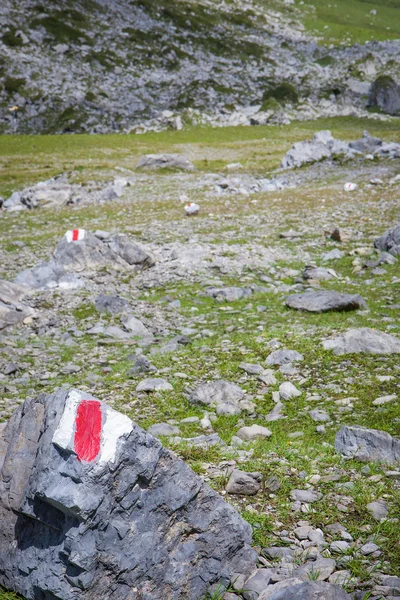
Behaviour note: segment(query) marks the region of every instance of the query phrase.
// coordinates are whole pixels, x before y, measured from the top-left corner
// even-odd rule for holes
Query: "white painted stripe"
[[[133,427],[132,421],[126,416],[105,405],[106,417],[103,427],[99,463],[104,464],[115,460],[118,441],[121,437],[128,434],[132,431]]]
[[[73,451],[73,437],[77,408],[82,399],[81,394],[76,390],[71,390],[66,401],[64,411],[58,426],[53,436],[53,443],[63,449],[68,449]]]

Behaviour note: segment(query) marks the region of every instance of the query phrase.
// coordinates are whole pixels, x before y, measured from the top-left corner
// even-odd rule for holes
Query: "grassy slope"
[[[336,118],[292,124],[280,127],[242,127],[213,129],[204,127],[191,128],[180,132],[167,131],[159,134],[153,133],[142,135],[117,135],[97,136],[93,135],[61,136],[0,136],[0,194],[7,198],[10,193],[26,185],[52,177],[58,174],[73,171],[75,179],[82,181],[102,178],[102,171],[118,166],[133,169],[141,155],[153,152],[184,152],[192,158],[199,169],[220,171],[235,155],[235,160],[240,160],[247,171],[264,174],[279,167],[280,160],[294,142],[308,138],[321,129],[330,129],[336,137],[346,140],[358,139],[366,128],[373,135],[381,136],[387,140],[400,141],[400,133],[396,121],[383,122],[348,118]]]
[[[322,44],[363,43],[370,41],[381,41],[400,38],[400,0],[381,0],[377,2],[373,0],[304,0],[300,6],[299,0],[295,4],[303,10],[303,22],[309,32],[318,36]],[[377,10],[376,15],[370,14],[373,10]]]

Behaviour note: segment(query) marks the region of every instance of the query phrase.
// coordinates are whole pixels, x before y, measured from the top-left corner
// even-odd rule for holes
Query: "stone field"
[[[380,122],[347,118],[277,127],[197,128],[133,136],[12,137],[0,139],[0,280],[0,510],[3,525],[18,517],[23,532],[4,526],[0,536],[0,583],[10,591],[0,592],[1,600],[15,598],[13,590],[36,600],[115,598],[138,600],[346,600],[399,599],[400,593],[400,136],[396,119]],[[84,402],[82,420],[93,410],[94,433],[71,446],[62,428],[55,431],[73,389]],[[144,513],[137,516],[136,498],[121,508],[116,486],[138,476]],[[110,450],[94,440],[114,414],[123,439]],[[122,470],[96,476],[84,461],[117,461]],[[309,159],[314,134],[329,151]],[[41,527],[54,528],[48,542],[39,541]],[[327,129],[342,145],[334,153]],[[196,203],[200,209],[187,217],[185,205]],[[60,489],[55,473],[62,477],[67,490]]]

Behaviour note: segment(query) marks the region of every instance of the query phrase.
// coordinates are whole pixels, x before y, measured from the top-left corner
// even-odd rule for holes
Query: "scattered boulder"
[[[300,362],[304,360],[304,356],[296,351],[292,350],[280,349],[282,350],[277,350],[273,352],[267,357],[266,361],[267,365],[272,366],[278,365],[280,366],[290,364],[294,362]]]
[[[356,426],[343,426],[336,435],[335,440],[335,448],[337,452],[345,457],[359,460],[363,462],[377,462],[387,464],[400,464],[400,440],[383,431]]]
[[[156,367],[151,363],[147,357],[143,355],[139,355],[135,360],[134,366],[130,369],[128,374],[131,376],[138,373],[145,372],[144,373],[157,371]]]
[[[367,328],[362,328],[358,329],[352,329],[337,337],[323,342],[323,346],[325,350],[333,350],[334,354],[340,355],[345,354],[359,353],[372,354],[393,354],[400,353],[400,340],[394,336],[380,331]]]
[[[380,237],[375,240],[374,246],[383,252],[387,252],[395,256],[397,255],[400,256],[400,224],[399,224],[393,228],[387,231]]]
[[[259,439],[263,439],[271,437],[272,433],[268,428],[255,424],[254,425],[241,427],[238,431],[237,434],[238,437],[245,441],[253,441]]]
[[[338,276],[333,269],[327,269],[320,267],[310,266],[306,266],[302,274],[303,279],[307,281],[314,280],[319,281],[323,281],[330,280]]]
[[[350,142],[349,147],[354,150],[363,154],[373,154],[378,148],[382,146],[383,143],[381,139],[369,135],[368,131],[364,131],[362,138],[358,140]]]
[[[130,266],[141,269],[153,266],[155,261],[152,255],[128,236],[119,234],[112,237],[108,240],[100,239],[91,232],[83,230],[75,230],[65,234],[58,244],[54,252],[54,258],[58,266],[62,266],[68,271],[96,270],[108,266],[115,268],[122,268]],[[79,232],[79,235],[73,236],[74,232]]]
[[[163,169],[192,170],[194,170],[194,166],[192,162],[186,158],[178,154],[150,154],[142,157],[139,161],[136,167],[138,169],[154,170]]]
[[[393,78],[387,75],[382,75],[375,80],[371,87],[368,100],[368,104],[369,106],[378,108],[384,112],[393,115],[400,113],[400,86],[393,79]]]
[[[279,394],[281,399],[285,400],[289,400],[293,398],[298,397],[302,394],[301,393],[291,382],[285,382],[280,385],[279,390]]]
[[[147,340],[148,342],[152,341],[154,337],[151,331],[137,318],[133,315],[129,314],[122,318],[122,322],[125,329],[129,331],[133,337],[136,337]]]
[[[58,288],[64,290],[75,290],[84,288],[86,285],[82,279],[75,275],[67,272],[64,268],[53,261],[49,262],[40,262],[37,266],[23,270],[14,279],[15,283],[33,288],[38,290]]]
[[[172,385],[163,378],[148,378],[141,381],[136,387],[136,391],[141,392],[166,391],[172,391],[173,389]]]
[[[230,382],[223,380],[217,380],[212,382],[200,384],[190,395],[190,401],[195,404],[199,404],[207,406],[218,407],[225,405],[229,405],[240,412],[239,402],[244,398],[244,392],[240,387]]]
[[[242,495],[254,495],[258,493],[261,488],[262,477],[262,473],[249,473],[234,469],[231,475],[226,488],[227,493],[231,494]]]
[[[366,304],[364,300],[360,295],[343,293],[331,290],[320,290],[316,291],[312,291],[301,294],[295,294],[286,298],[285,303],[288,307],[302,311],[318,313],[332,311],[348,311],[362,308],[366,308]]]
[[[220,302],[224,301],[229,302],[233,302],[251,296],[252,290],[248,288],[230,287],[225,288],[206,288],[206,294]]]
[[[275,594],[279,591],[286,588],[293,588],[293,587],[303,583],[303,581],[295,577],[291,577],[291,578],[280,581],[274,584],[268,586],[259,596],[257,600],[269,600]],[[275,556],[273,552],[271,557],[267,550],[275,550],[271,548],[262,550],[271,558],[278,558],[279,554]],[[285,548],[280,547],[275,549],[280,551],[285,550],[286,552],[291,549]],[[282,556],[292,556],[288,554]]]
[[[87,394],[76,390],[59,390],[53,394],[27,400],[15,413],[0,437],[0,515],[2,526],[0,541],[0,583],[32,600],[38,597],[56,597],[64,600],[101,598],[108,597],[111,590],[115,598],[127,598],[136,589],[150,600],[178,600],[184,591],[187,600],[197,600],[205,595],[210,586],[224,577],[229,581],[237,572],[247,577],[255,568],[257,555],[251,548],[251,527],[183,462],[125,416]]]
[[[366,508],[370,513],[375,520],[380,521],[386,518],[388,514],[388,507],[387,502],[383,499],[379,499],[381,500],[374,501],[368,504]]]
[[[30,291],[28,288],[21,285],[4,280],[0,280],[0,330],[3,330],[9,327],[17,324],[21,322],[26,318],[34,314],[34,310],[27,305],[23,303],[24,298],[28,295]]]
[[[348,144],[334,138],[330,131],[321,131],[316,133],[312,139],[301,142],[296,142],[291,150],[288,151],[281,163],[281,168],[288,169],[298,167],[308,163],[312,163],[338,155],[345,154],[348,152]]]
[[[127,311],[130,307],[128,302],[124,299],[119,296],[115,295],[109,295],[99,294],[95,299],[95,309],[101,313],[109,313],[114,315],[122,313]]]
[[[180,431],[179,427],[165,423],[160,423],[152,425],[148,428],[147,432],[148,434],[158,438],[163,436],[166,437],[180,435],[181,431]]]

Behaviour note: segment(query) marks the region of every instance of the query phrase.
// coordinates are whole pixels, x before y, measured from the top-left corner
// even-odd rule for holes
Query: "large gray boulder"
[[[186,464],[126,417],[85,393],[75,390],[59,390],[55,393],[27,400],[14,414],[0,437],[0,584],[23,595],[27,599],[97,600],[101,598],[140,600],[200,600],[211,585],[221,580],[227,583],[241,572],[247,577],[254,569],[257,556],[251,548],[251,528],[234,509],[204,483]]]
[[[375,240],[374,245],[375,247],[384,252],[387,252],[393,255],[400,255],[400,223],[395,227],[387,231],[380,237]]]
[[[347,458],[353,458],[365,462],[369,461],[390,464],[400,464],[400,440],[383,431],[355,426],[343,426],[336,435],[335,440],[335,448],[337,452]]]
[[[23,302],[24,299],[31,290],[21,285],[4,280],[0,280],[0,330],[2,330],[22,322],[25,318],[34,314],[33,310]]]
[[[394,336],[381,331],[368,328],[362,328],[358,329],[352,329],[332,339],[326,340],[322,343],[325,350],[333,350],[334,354],[338,355],[355,353],[376,354],[393,354],[400,353],[400,339]]]
[[[343,293],[331,290],[319,290],[317,291],[312,291],[301,294],[295,294],[286,298],[285,302],[288,307],[301,311],[314,312],[318,313],[332,311],[349,311],[367,307],[364,300],[360,295]]]
[[[392,77],[383,75],[377,78],[377,79],[372,85],[370,91],[368,102],[369,106],[380,108],[383,112],[393,115],[400,113],[400,86],[394,81]]]
[[[137,169],[145,169],[150,170],[167,169],[190,170],[194,170],[194,166],[192,162],[186,158],[178,154],[150,154],[142,157],[136,166]]]
[[[53,261],[40,263],[32,268],[25,269],[17,275],[14,281],[18,284],[27,286],[38,290],[47,289],[52,289],[57,288],[67,290],[75,290],[85,287],[85,282],[75,275],[67,272],[64,268]]]
[[[347,143],[334,139],[330,131],[321,131],[316,133],[312,139],[295,143],[291,150],[288,151],[281,163],[281,168],[286,169],[298,167],[308,163],[313,163],[325,159],[330,158],[335,155],[346,154],[349,148]]]
[[[265,594],[261,593],[258,600],[350,600],[351,597],[346,593],[344,589],[339,586],[320,581],[313,581],[279,589],[274,593],[270,594],[269,592]]]
[[[153,256],[146,250],[126,235],[119,234],[112,237],[108,240],[101,239],[89,231],[83,230],[74,230],[66,233],[58,244],[54,252],[54,258],[57,264],[69,271],[77,271],[96,270],[108,266],[117,269],[132,267],[139,269],[147,268],[153,266],[155,262]]]
[[[364,131],[363,137],[358,140],[353,141],[349,143],[349,148],[350,148],[364,154],[374,154],[375,151],[381,147],[383,143],[381,139],[369,135],[368,131]]]

